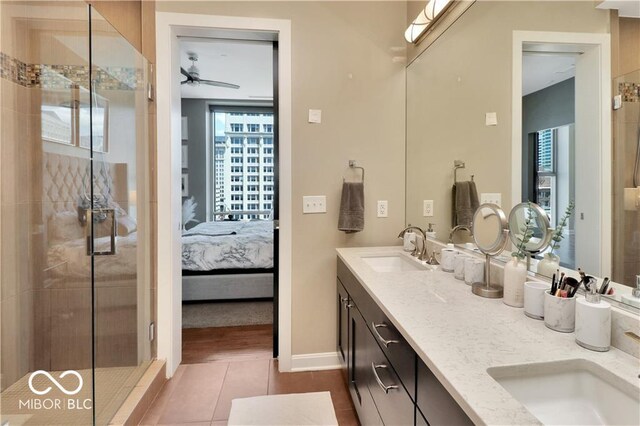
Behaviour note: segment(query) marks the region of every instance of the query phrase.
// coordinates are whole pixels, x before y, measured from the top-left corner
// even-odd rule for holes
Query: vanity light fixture
[[[409,26],[405,32],[405,39],[410,43],[416,43],[421,36],[433,23],[449,5],[453,3],[453,0],[430,0],[425,7],[418,15]]]

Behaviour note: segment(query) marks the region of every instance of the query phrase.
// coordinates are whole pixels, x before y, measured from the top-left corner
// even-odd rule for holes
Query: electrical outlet
[[[481,193],[480,196],[480,203],[482,204],[489,203],[494,204],[500,207],[501,205],[501,193]]]
[[[388,217],[388,201],[386,200],[378,200],[377,203],[377,217]]]
[[[311,214],[326,213],[326,196],[303,196],[303,214]]]
[[[423,200],[423,216],[426,217],[433,217],[434,213],[434,201],[432,200]]]

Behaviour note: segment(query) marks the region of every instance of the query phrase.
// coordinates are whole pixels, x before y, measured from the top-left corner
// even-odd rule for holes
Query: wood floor
[[[279,373],[277,361],[271,358],[271,326],[256,326],[226,327],[183,330],[183,363],[178,368],[173,378],[167,382],[141,422],[141,425],[226,425],[232,399],[271,394],[330,391],[339,425],[359,425],[346,385],[339,369],[315,372]]]

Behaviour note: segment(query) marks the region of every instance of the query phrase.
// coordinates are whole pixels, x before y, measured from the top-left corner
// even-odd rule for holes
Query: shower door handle
[[[109,219],[109,215],[111,220],[109,240],[109,250],[99,251],[95,251],[92,242],[92,235],[86,235],[87,251],[87,256],[96,255],[94,256],[116,255],[116,247],[117,225],[115,209],[111,208],[99,208],[97,209],[87,209],[86,213],[87,219],[87,232],[91,232],[89,225],[94,226],[96,218],[99,222],[103,222]]]

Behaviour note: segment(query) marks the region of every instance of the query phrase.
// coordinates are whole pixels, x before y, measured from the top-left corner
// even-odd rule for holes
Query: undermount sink
[[[397,272],[418,271],[428,269],[427,267],[420,264],[416,261],[407,258],[399,254],[397,255],[376,255],[362,256],[363,261],[376,272]]]
[[[544,424],[581,425],[640,425],[640,388],[619,378],[594,362],[581,359],[575,359],[557,362],[488,368],[487,372],[502,386]]]

